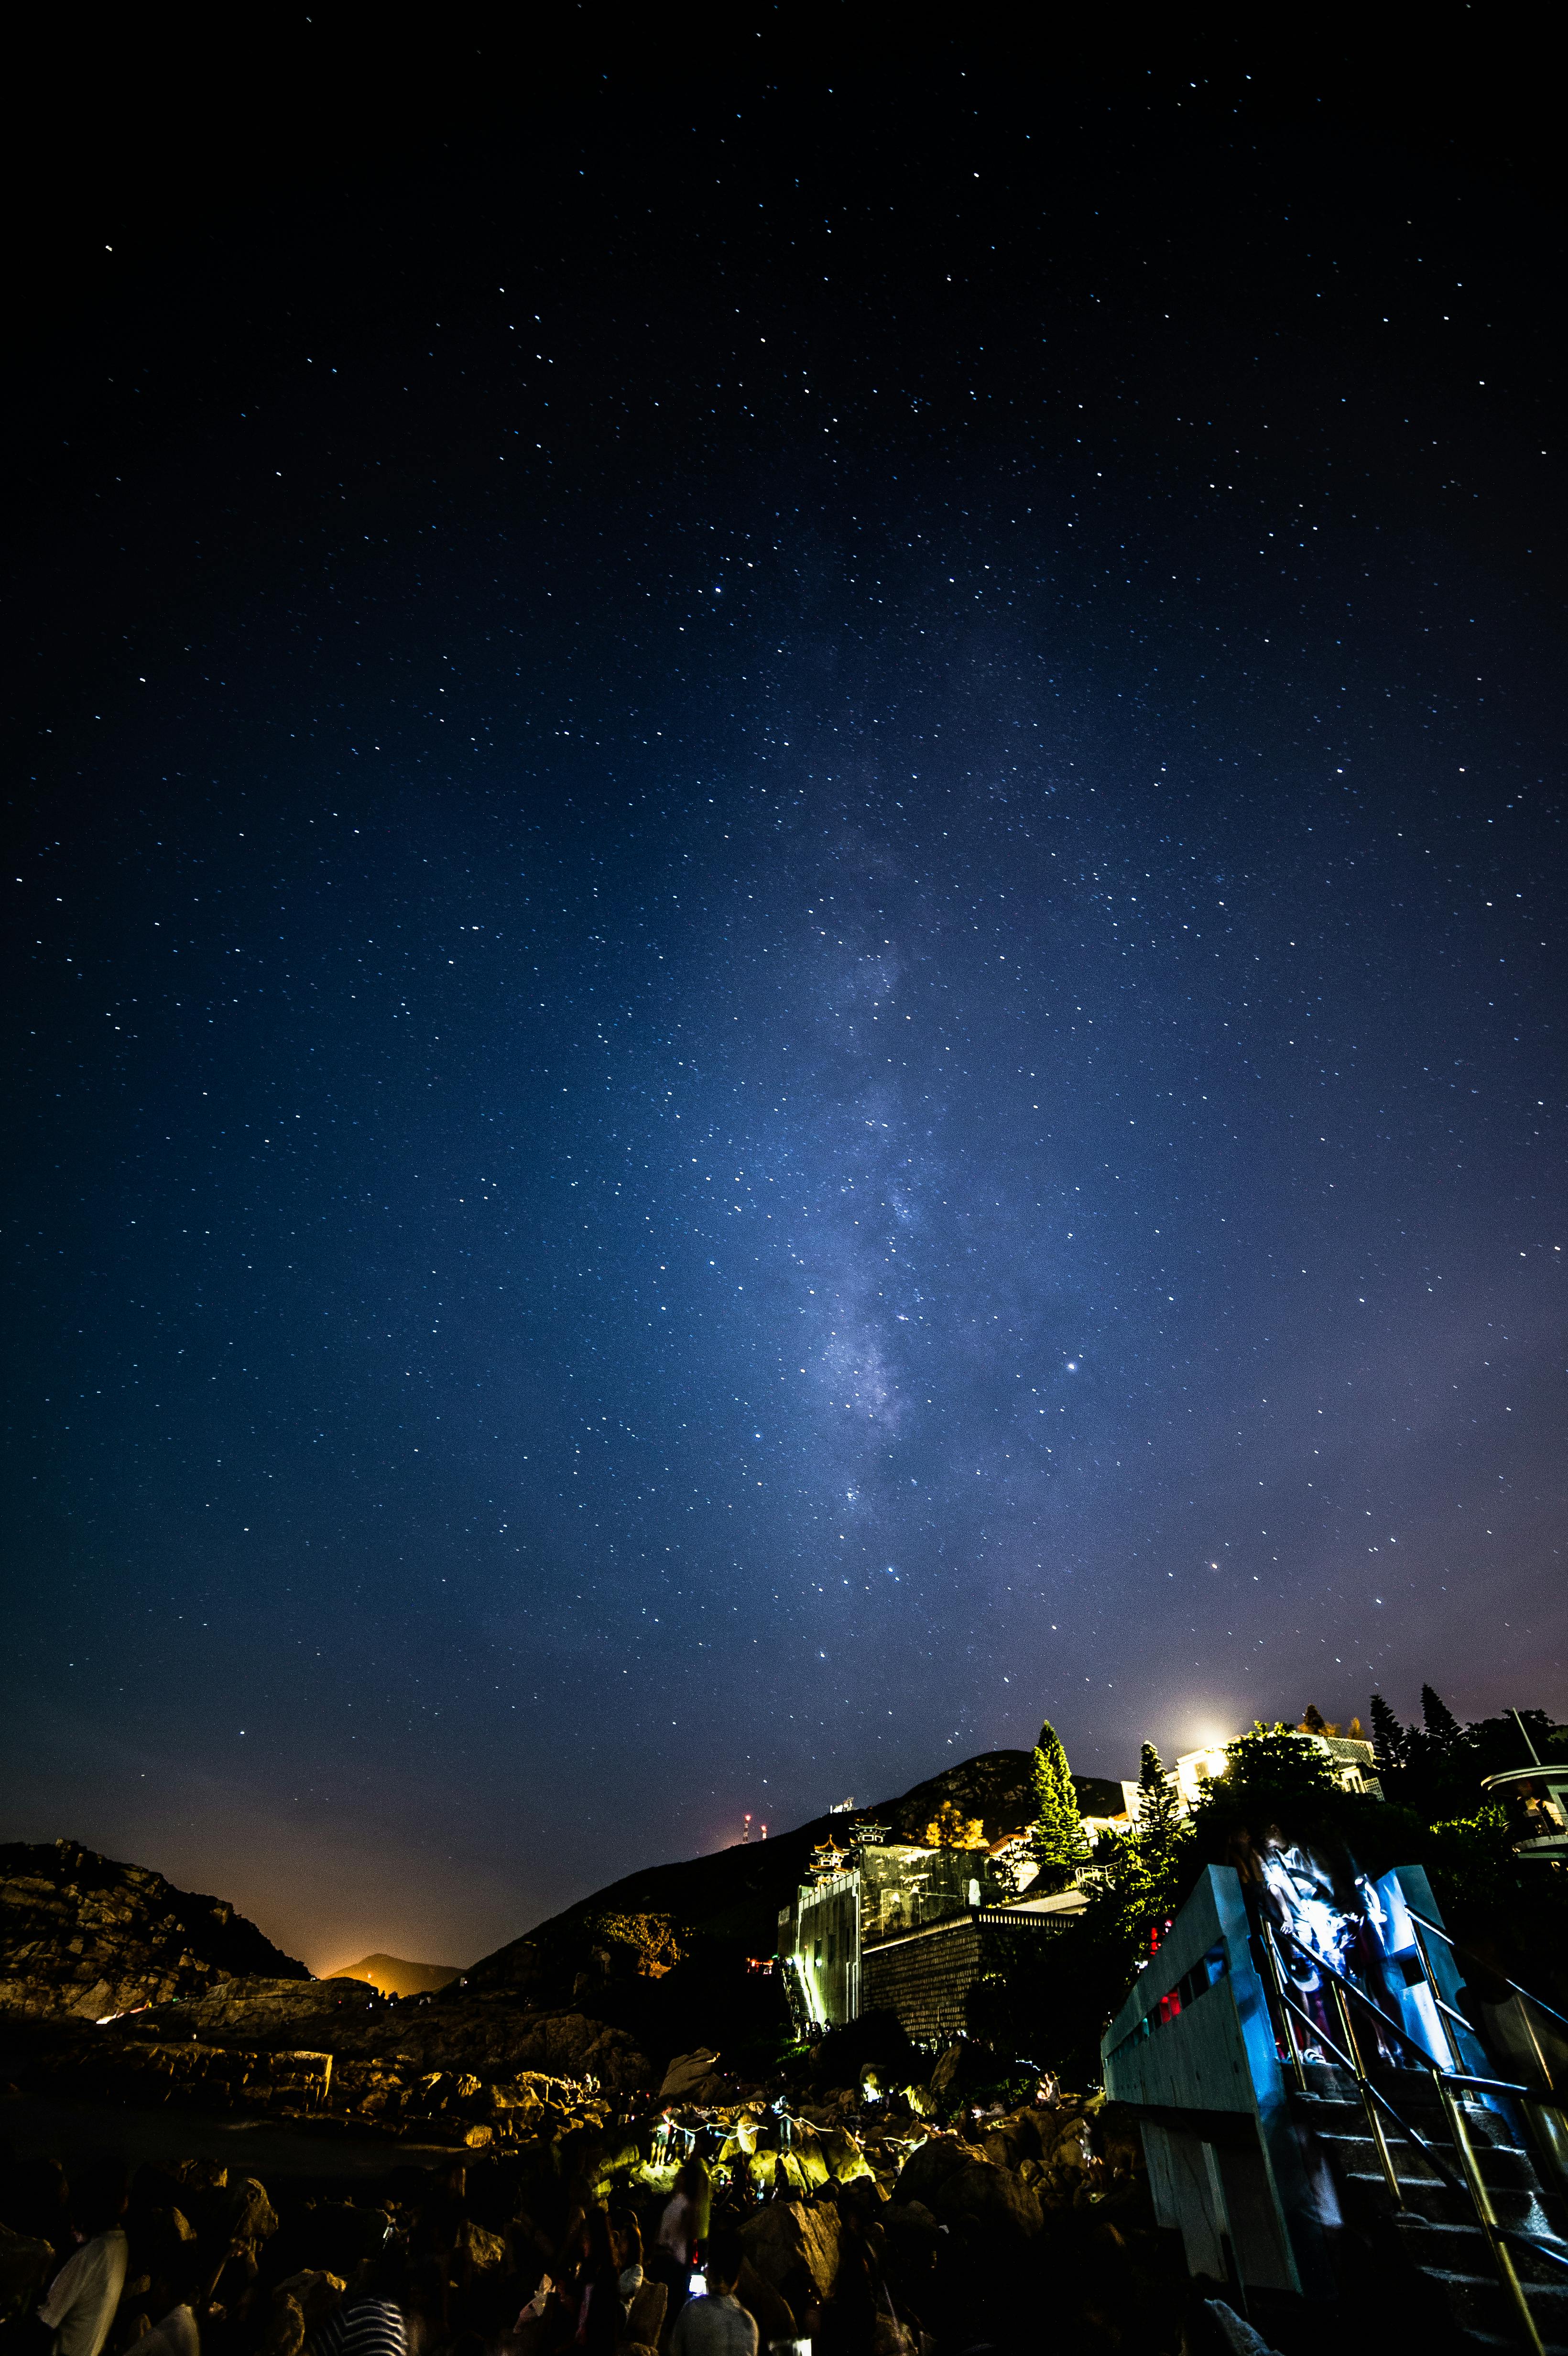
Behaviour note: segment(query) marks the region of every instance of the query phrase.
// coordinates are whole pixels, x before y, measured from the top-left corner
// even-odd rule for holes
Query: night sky
[[[200,99],[144,58],[132,121],[48,96],[7,382],[7,968],[5,1835],[75,1837],[230,1898],[318,1969],[372,1947],[462,1964],[619,1872],[903,1787],[1053,1718],[1080,1771],[1118,1774],[1261,1714],[1414,1709],[1424,1679],[1459,1713],[1564,1707],[1562,227],[1558,193],[1449,57],[1432,106],[1332,58],[1077,58],[1050,73],[943,47],[891,69],[742,35],[699,68],[594,41],[551,60],[451,52],[361,91],[356,48],[304,20]]]

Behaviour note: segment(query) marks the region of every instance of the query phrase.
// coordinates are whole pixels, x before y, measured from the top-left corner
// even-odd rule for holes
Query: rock
[[[298,2301],[289,2292],[276,2291],[258,2347],[257,2356],[299,2356],[304,2343],[306,2329],[304,2312]]]
[[[279,2220],[261,2184],[255,2179],[245,2179],[237,2186],[229,2189],[227,2201],[229,2234],[231,2240],[253,2244],[271,2238],[278,2231]]]
[[[898,2279],[906,2286],[919,2283],[930,2275],[947,2239],[931,2211],[918,2201],[903,2204],[888,2203],[880,2210],[877,2220],[892,2268]]]
[[[718,2052],[699,2047],[694,2051],[676,2057],[669,2062],[658,2091],[657,2099],[661,2104],[694,2099],[693,2090],[715,2075],[719,2060]]]
[[[48,2242],[17,2233],[0,2223],[0,2324],[24,2312],[47,2285],[55,2271],[55,2253]]]
[[[945,2094],[957,2080],[963,2069],[965,2049],[961,2042],[951,2047],[940,2056],[933,2071],[930,2083],[933,2092],[939,2094]]]
[[[1046,2147],[1042,2140],[1042,2125],[1051,2115],[1028,2106],[991,2122],[979,2138],[982,2150],[997,2164],[1016,2169],[1026,2159],[1039,2161],[1044,2155]]]
[[[308,2333],[316,2330],[342,2301],[347,2286],[345,2278],[323,2270],[305,2269],[289,2277],[276,2286],[279,2292],[292,2297],[301,2307]]]
[[[837,2182],[846,2183],[860,2179],[872,2179],[873,2174],[859,2143],[852,2133],[840,2126],[829,2129],[820,2138],[820,2147],[827,2170]]]
[[[765,2351],[780,2340],[793,2340],[797,2335],[796,2318],[787,2299],[756,2270],[748,2256],[742,2263],[736,2291],[741,2306],[752,2315],[758,2327],[759,2345]]]
[[[1033,2238],[1044,2222],[1039,2197],[1011,2171],[985,2159],[972,2159],[944,2179],[937,2192],[933,2207],[939,2222],[971,2229],[977,2236],[1015,2242]]]
[[[916,2148],[907,2158],[897,2179],[892,2196],[895,2203],[921,2202],[933,2210],[937,2193],[948,2176],[956,2172],[975,2156],[954,2137],[933,2136]]]
[[[457,2233],[456,2248],[475,2274],[489,2274],[507,2265],[509,2262],[509,2248],[504,2236],[487,2231],[471,2219],[464,2219]]]
[[[830,2180],[830,2170],[822,2136],[811,2125],[796,2120],[789,2142],[779,2156],[784,2160],[791,2183],[809,2193],[818,2190]]]
[[[837,2210],[829,2205],[775,2201],[759,2209],[741,2223],[740,2233],[748,2260],[763,2281],[787,2295],[787,2286],[798,2282],[802,2269],[818,2297],[827,2297],[831,2290],[838,2262],[839,2223]]]

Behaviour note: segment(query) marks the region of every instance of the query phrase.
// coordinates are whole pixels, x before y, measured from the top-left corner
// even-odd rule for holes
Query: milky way
[[[12,738],[15,839],[10,1558],[23,1569],[6,1667],[12,1834],[72,1836],[236,1899],[321,1967],[368,1946],[463,1961],[613,1873],[907,1783],[1053,1719],[1085,1772],[1312,1702],[1336,1719],[1433,1682],[1463,1716],[1563,1694],[1562,858],[1552,387],[1543,218],[1511,183],[1317,128],[1269,132],[1240,80],[1195,116],[1179,78],[1095,113],[1071,90],[1032,116],[998,84],[914,141],[891,103],[845,142],[833,97],[737,83],[656,127],[591,93],[549,125],[365,163],[372,182],[227,188],[220,237],[165,212],[70,251],[80,301],[39,337],[16,440],[37,450],[11,559],[30,681]]]

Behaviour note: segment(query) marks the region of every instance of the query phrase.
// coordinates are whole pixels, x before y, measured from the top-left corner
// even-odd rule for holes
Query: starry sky
[[[361,94],[355,48],[303,20],[256,69],[267,127],[180,104],[144,59],[146,108],[101,145],[71,127],[21,281],[10,412],[6,1241],[6,1835],[75,1837],[229,1897],[318,1969],[372,1948],[462,1964],[617,1873],[907,1784],[1054,1719],[1080,1771],[1117,1775],[1251,1719],[1441,1692],[1463,1718],[1564,1691],[1563,817],[1560,195],[1458,55],[1433,102],[1323,57],[1079,55],[1044,74],[946,48],[892,70],[744,28],[698,70],[596,42],[544,61],[453,51]]]

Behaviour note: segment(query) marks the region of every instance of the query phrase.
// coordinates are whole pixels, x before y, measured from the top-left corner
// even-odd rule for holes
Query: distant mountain
[[[325,1976],[333,1979],[353,1979],[369,1984],[384,1995],[407,1996],[433,1993],[459,1978],[462,1967],[417,1963],[377,1952]]]
[[[49,1843],[0,1843],[0,2011],[91,2019],[199,1993],[227,1976],[259,1976],[274,1980],[309,1980],[306,1965],[283,1953],[225,1901],[180,1890],[153,1870],[108,1859],[67,1838]]]

